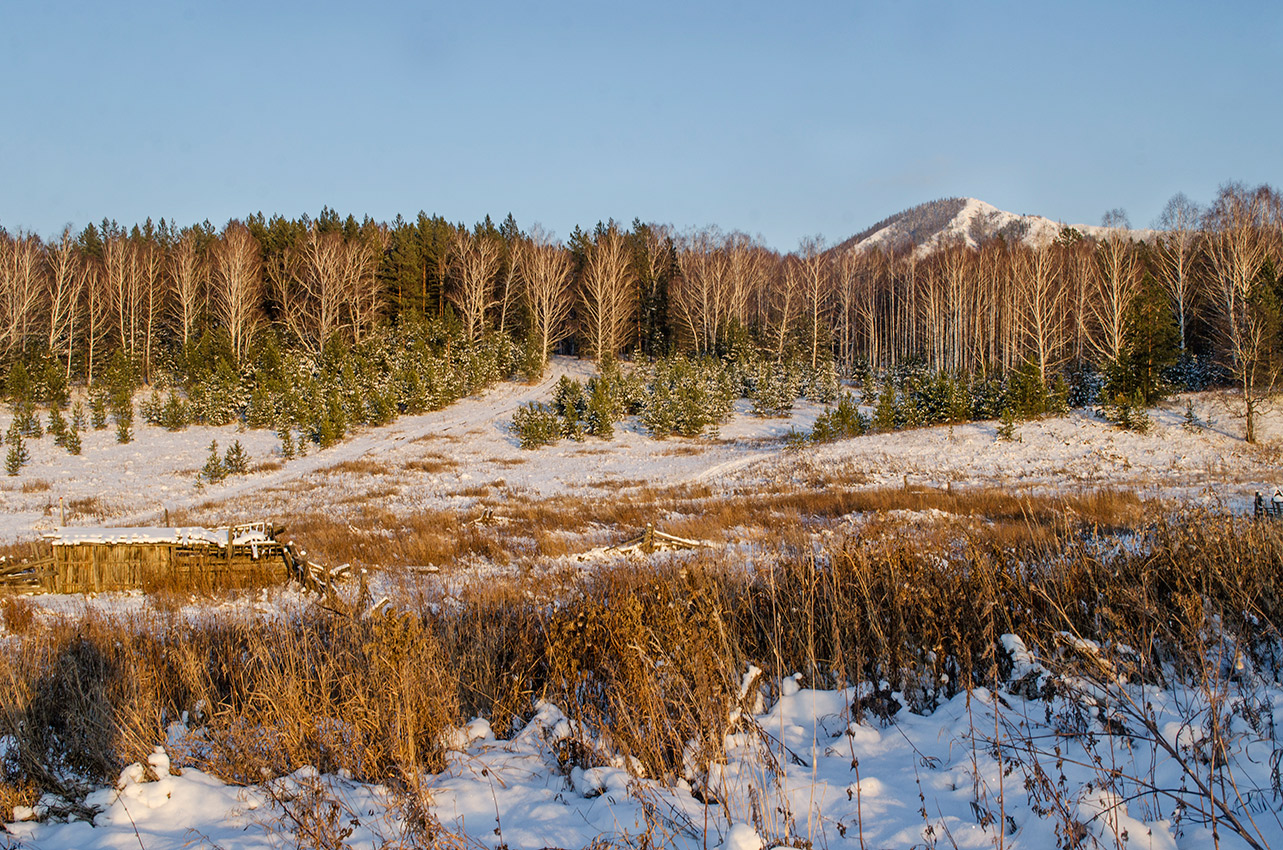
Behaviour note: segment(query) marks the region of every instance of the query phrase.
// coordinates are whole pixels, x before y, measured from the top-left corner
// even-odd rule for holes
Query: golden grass
[[[325,473],[344,473],[358,475],[382,475],[390,472],[389,467],[384,462],[365,458],[357,458],[343,461],[320,470]]]
[[[67,792],[58,779],[67,769],[106,780],[166,739],[162,720],[188,712],[201,730],[200,744],[186,759],[227,779],[245,783],[307,765],[395,785],[441,765],[441,731],[476,715],[486,716],[502,735],[547,699],[569,711],[586,735],[562,753],[568,764],[597,764],[602,747],[639,759],[650,776],[671,779],[680,773],[693,748],[699,763],[718,758],[747,663],[764,668],[769,684],[798,671],[808,684],[886,680],[915,711],[927,712],[961,690],[1001,680],[1000,635],[1015,632],[1032,645],[1048,646],[1066,628],[1103,643],[1134,646],[1167,676],[1196,675],[1205,658],[1209,623],[1216,623],[1247,653],[1269,653],[1283,610],[1274,580],[1283,556],[1283,530],[1273,524],[1200,514],[1181,522],[1155,522],[1132,547],[1103,546],[1077,528],[1012,548],[985,523],[920,528],[887,518],[885,532],[848,538],[818,551],[803,525],[783,525],[749,570],[727,552],[707,551],[674,561],[622,565],[590,573],[468,582],[455,577],[403,599],[400,614],[362,617],[369,600],[332,601],[300,617],[255,623],[215,615],[196,622],[166,614],[183,604],[177,596],[155,600],[159,619],[86,617],[29,631],[0,662],[0,736],[13,736],[15,756],[0,767],[0,806],[30,798],[30,788]],[[469,552],[494,560],[500,527],[461,526],[451,515],[424,515],[411,522],[421,527],[453,523],[454,558]],[[421,534],[382,540],[384,551],[399,546],[403,564],[427,562],[412,544],[431,538]],[[1016,511],[995,495],[992,510]]]
[[[53,486],[47,480],[41,479],[30,479],[22,482],[20,490],[25,494],[45,492],[50,490]]]
[[[433,455],[420,459],[407,462],[403,468],[407,471],[420,472],[430,474],[452,471],[458,468],[458,462],[452,459],[437,455]]]

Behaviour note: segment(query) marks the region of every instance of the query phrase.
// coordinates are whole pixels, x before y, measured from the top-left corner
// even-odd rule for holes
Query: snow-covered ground
[[[532,848],[631,845],[752,850],[779,844],[820,848],[1085,846],[1179,848],[1212,847],[1210,828],[1196,823],[1192,807],[1204,802],[1180,765],[1205,766],[1205,694],[1128,686],[1131,698],[1154,709],[1153,727],[1099,713],[1088,700],[1064,694],[1047,703],[1012,692],[961,694],[926,717],[905,711],[853,720],[851,691],[809,691],[788,680],[768,684],[727,742],[728,761],[669,784],[631,774],[616,756],[589,770],[565,770],[557,760],[557,741],[580,733],[558,706],[546,705],[510,739],[497,740],[483,719],[457,730],[446,770],[422,779],[423,798],[443,846]],[[528,499],[699,483],[715,494],[813,480],[816,474],[857,485],[1001,486],[1042,492],[1114,487],[1249,510],[1253,493],[1276,485],[1283,416],[1266,411],[1259,446],[1246,445],[1232,395],[1209,393],[1174,400],[1151,413],[1154,425],[1146,435],[1120,431],[1088,412],[1020,424],[1014,441],[998,441],[994,422],[868,436],[801,450],[788,449],[784,436],[810,427],[821,408],[801,402],[788,419],[753,418],[743,403],[714,437],[653,440],[633,421],[622,422],[613,441],[591,439],[523,452],[507,426],[513,412],[526,401],[549,399],[559,376],[588,377],[590,364],[561,358],[537,385],[503,384],[444,410],[357,432],[332,448],[285,462],[272,432],[200,427],[176,433],[139,423],[133,444],[117,445],[112,430],[84,433],[84,454],[72,458],[46,438],[28,444],[34,459],[17,477],[0,478],[0,541],[30,539],[58,524],[61,500],[73,526],[156,524],[166,511],[232,518],[249,514],[285,518],[291,512],[342,513],[371,503],[394,516],[470,505],[481,491]],[[407,804],[386,789],[305,770],[264,787],[232,787],[187,765],[188,731],[175,725],[166,748],[87,800],[101,811],[91,822],[40,820],[41,808],[17,810],[0,847],[61,848],[166,847],[267,848],[328,845],[300,837],[304,825],[327,821],[353,847],[418,846],[429,842],[410,828]],[[1236,811],[1249,813],[1266,844],[1283,844],[1274,777],[1280,689],[1263,685],[1241,700],[1229,751],[1210,758],[1232,760]],[[209,487],[196,480],[212,439],[223,449],[238,439],[262,469]],[[45,598],[43,611],[75,617],[88,610],[125,614],[148,605],[140,593]],[[219,605],[252,616],[272,616],[310,603],[293,590],[183,608],[190,620]],[[1220,847],[1249,846],[1222,826]],[[1186,401],[1192,402],[1200,427],[1185,426]],[[1136,787],[1132,777],[1150,777],[1162,792]]]
[[[483,719],[455,731],[446,770],[422,779],[421,798],[434,822],[412,835],[406,802],[385,789],[306,769],[261,787],[232,787],[193,768],[178,768],[186,743],[182,727],[172,727],[170,746],[122,772],[116,787],[95,791],[85,803],[101,811],[92,821],[37,822],[40,806],[16,811],[28,821],[9,824],[4,846],[40,848],[226,848],[438,846],[480,848],[631,846],[757,850],[769,846],[836,848],[982,847],[1235,848],[1250,846],[1221,819],[1219,845],[1195,812],[1211,801],[1193,789],[1208,749],[1200,724],[1207,703],[1200,694],[1131,687],[1131,695],[1153,711],[1151,728],[1122,715],[1104,719],[1081,695],[1030,703],[1017,694],[979,690],[957,696],[926,717],[896,709],[890,717],[852,719],[853,692],[801,690],[792,678],[777,683],[775,703],[745,718],[728,737],[726,761],[671,785],[631,774],[618,759],[586,770],[559,766],[556,743],[576,734],[575,724],[548,703],[511,739],[497,740]],[[1234,743],[1225,751],[1236,787],[1218,789],[1241,814],[1241,826],[1267,845],[1283,841],[1269,759],[1279,748],[1272,732],[1251,730],[1238,718]],[[1283,692],[1268,693],[1262,730],[1276,728],[1272,713]]]
[[[619,424],[613,440],[568,441],[534,451],[522,450],[508,428],[513,412],[525,401],[548,400],[561,374],[583,379],[593,373],[589,362],[558,358],[546,378],[534,386],[507,382],[441,411],[401,418],[387,427],[360,430],[337,445],[285,462],[272,431],[197,426],[175,433],[139,422],[132,444],[118,445],[112,429],[82,432],[83,454],[71,457],[48,437],[26,442],[33,458],[17,477],[0,476],[0,542],[33,538],[57,526],[65,508],[68,525],[158,524],[166,514],[198,508],[220,521],[312,511],[336,515],[372,505],[402,517],[422,510],[467,507],[483,489],[536,498],[562,494],[599,495],[604,487],[618,493],[642,485],[661,487],[692,482],[736,489],[789,481],[814,468],[874,487],[910,483],[944,486],[995,485],[1045,491],[1106,486],[1135,489],[1142,496],[1176,496],[1208,500],[1236,510],[1248,509],[1255,490],[1273,489],[1277,476],[1283,420],[1274,409],[1265,413],[1260,445],[1242,441],[1242,423],[1231,394],[1209,393],[1174,399],[1152,413],[1154,426],[1148,434],[1125,433],[1087,411],[1020,424],[1014,441],[996,440],[996,423],[974,423],[868,436],[792,453],[783,440],[790,430],[807,431],[822,408],[800,401],[789,418],[761,419],[750,415],[747,402],[738,402],[735,416],[712,436],[655,440],[633,419]],[[259,469],[216,485],[202,485],[197,476],[215,439],[222,451],[238,439]],[[1191,399],[1203,428],[1187,429],[1184,423],[1185,403]],[[8,412],[0,414],[0,429],[8,427]]]

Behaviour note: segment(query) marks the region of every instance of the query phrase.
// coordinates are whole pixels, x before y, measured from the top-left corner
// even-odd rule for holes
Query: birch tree
[[[262,308],[263,283],[261,258],[259,245],[245,225],[234,220],[227,225],[218,241],[214,244],[211,301],[211,311],[229,336],[233,353],[238,363],[242,362],[254,335],[260,328],[264,319]]]
[[[613,224],[598,232],[587,249],[580,288],[581,325],[580,330],[586,349],[596,359],[617,354],[626,344],[636,305],[635,279],[624,238]]]
[[[530,320],[530,339],[541,353],[542,362],[546,363],[554,348],[565,336],[573,302],[571,283],[571,261],[569,253],[554,241],[551,235],[536,225],[531,231],[529,238],[518,242],[516,262],[521,293]]]
[[[1251,190],[1239,184],[1229,184],[1223,187],[1205,217],[1208,263],[1215,292],[1228,365],[1238,387],[1244,405],[1245,441],[1256,442],[1256,414],[1261,403],[1273,393],[1279,375],[1280,363],[1278,347],[1280,308],[1274,292],[1262,274],[1267,259],[1280,260],[1272,255],[1273,230],[1277,227],[1276,199],[1267,185]]]
[[[1157,224],[1162,231],[1157,243],[1157,255],[1162,273],[1160,280],[1172,303],[1177,320],[1180,352],[1186,353],[1187,335],[1186,329],[1187,317],[1195,291],[1195,279],[1193,266],[1200,214],[1199,207],[1182,193],[1177,193],[1167,202]]]

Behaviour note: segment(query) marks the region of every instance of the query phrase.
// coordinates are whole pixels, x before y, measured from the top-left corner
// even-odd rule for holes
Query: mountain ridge
[[[1048,244],[1059,236],[1065,227],[1071,227],[1086,237],[1103,238],[1121,229],[1099,225],[1066,224],[1038,215],[1010,213],[976,198],[953,197],[939,199],[914,206],[886,218],[838,244],[834,250],[883,250],[892,251],[910,248],[921,254],[929,253],[947,244],[957,241],[973,248],[998,237],[1036,247]],[[1152,230],[1122,229],[1130,239],[1151,240],[1157,233]]]

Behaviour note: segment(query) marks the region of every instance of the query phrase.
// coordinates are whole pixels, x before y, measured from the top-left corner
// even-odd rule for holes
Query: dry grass
[[[319,472],[327,474],[343,473],[357,475],[381,475],[388,474],[391,470],[384,462],[366,458],[358,458],[343,461],[325,468]]]
[[[23,482],[21,486],[21,492],[25,494],[47,492],[53,487],[47,480],[41,479],[31,479]]]
[[[441,765],[441,731],[479,713],[502,735],[546,698],[582,722],[583,735],[560,752],[566,764],[600,764],[604,749],[636,757],[651,777],[674,778],[694,747],[697,763],[718,758],[747,663],[760,665],[770,683],[797,670],[811,685],[887,681],[915,711],[927,712],[957,692],[1002,678],[999,636],[1009,632],[1046,647],[1065,628],[1106,644],[1134,646],[1162,676],[1198,675],[1203,666],[1209,624],[1215,623],[1256,663],[1269,663],[1283,608],[1275,579],[1283,558],[1283,530],[1273,524],[1202,514],[1177,522],[1156,521],[1123,547],[1072,521],[1017,545],[986,523],[943,524],[923,531],[908,518],[817,551],[813,534],[790,519],[747,569],[726,552],[711,551],[669,562],[624,565],[590,574],[467,582],[455,577],[404,600],[402,614],[362,617],[368,598],[347,605],[335,600],[303,617],[259,623],[210,619],[108,620],[93,616],[29,632],[0,663],[0,736],[13,736],[14,756],[0,766],[0,802],[29,799],[31,788],[67,790],[63,778],[71,773],[106,781],[166,738],[162,720],[189,711],[202,736],[181,759],[239,783],[290,772],[304,764],[397,785]],[[477,528],[449,514],[424,514],[389,537],[366,538],[403,563],[431,563],[433,558],[501,557],[502,526]],[[1036,524],[1064,505],[993,494],[948,502],[960,516],[966,506]],[[1106,495],[1072,503],[1086,513],[1131,503]],[[876,497],[883,509],[907,499],[943,499],[950,496],[920,492]],[[553,547],[564,533],[546,527],[537,545]],[[318,519],[307,531],[319,539],[335,530]],[[831,513],[851,507],[848,493],[824,508]]]
[[[96,497],[91,496],[68,500],[65,504],[66,515],[69,520],[85,518],[102,518],[107,516],[109,511],[106,505]]]
[[[452,471],[458,468],[458,461],[439,455],[432,455],[420,459],[411,461],[405,464],[404,470],[432,474]]]
[[[256,473],[264,473],[277,471],[283,468],[283,462],[276,460],[264,460],[256,463],[251,467],[251,472]]]
[[[8,632],[21,635],[27,633],[35,623],[35,607],[28,600],[18,597],[6,597],[0,600],[0,620]]]

